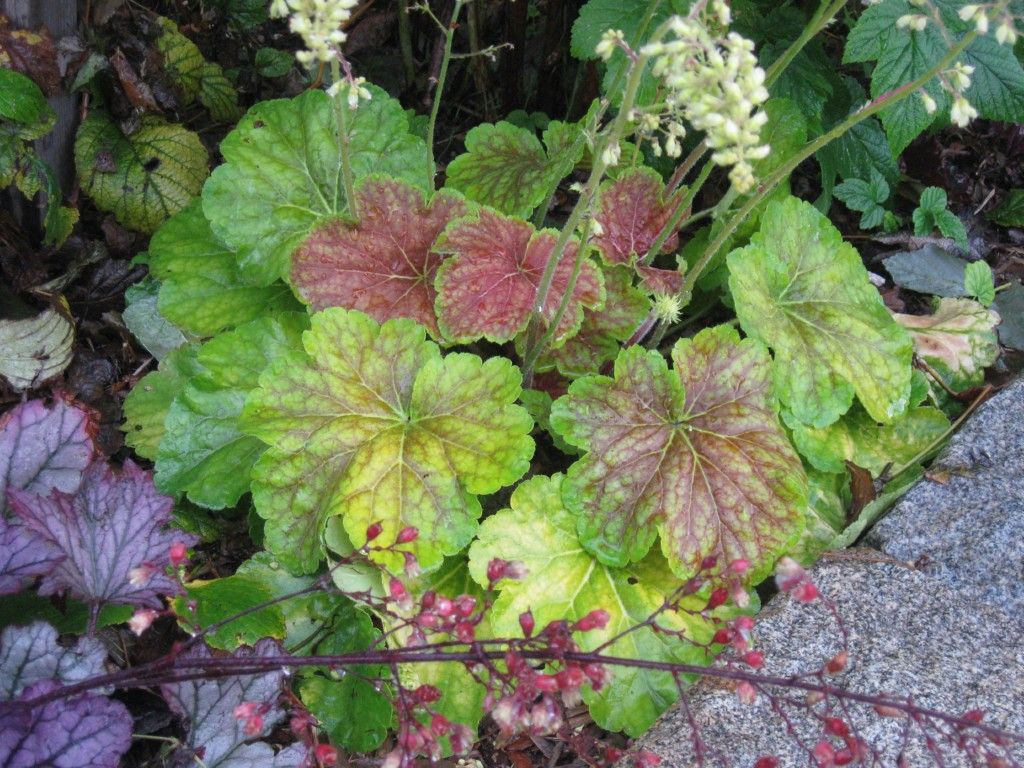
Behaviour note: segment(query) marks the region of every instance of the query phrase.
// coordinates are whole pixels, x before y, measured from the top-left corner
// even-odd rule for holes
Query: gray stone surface
[[[1024,615],[1024,379],[1015,382],[983,405],[965,424],[930,468],[930,476],[946,479],[944,483],[928,480],[918,483],[868,535],[865,542],[899,559],[915,563],[925,573],[984,602],[1001,606],[1011,615]]]
[[[952,714],[979,707],[987,712],[986,723],[1024,734],[1024,622],[992,606],[983,605],[969,593],[946,589],[933,578],[866,548],[827,556],[810,571],[816,584],[837,606],[848,633],[849,667],[830,681],[847,691],[913,697],[916,703]],[[815,765],[786,732],[786,725],[762,694],[753,704],[744,705],[727,683],[699,682],[689,694],[689,715],[684,707],[672,708],[640,741],[639,746],[660,755],[666,768],[725,765],[749,768],[760,754],[779,755],[782,767]],[[823,601],[803,605],[782,596],[769,603],[757,625],[758,646],[766,653],[765,673],[786,676],[814,673],[843,646],[836,623]],[[893,766],[902,747],[909,767],[943,765],[952,768],[970,764],[958,753],[944,745],[942,763],[931,758],[919,730],[904,731],[908,720],[881,717],[863,705],[850,705],[847,717],[862,738],[879,750],[874,765]],[[790,711],[791,726],[809,750],[821,736],[821,724],[801,711]],[[689,716],[696,722],[704,748],[704,762],[697,763]],[[1024,762],[1024,751],[1013,756]]]

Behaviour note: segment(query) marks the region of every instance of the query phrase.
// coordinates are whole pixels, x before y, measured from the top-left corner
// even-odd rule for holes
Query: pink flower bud
[[[436,604],[436,610],[437,614],[443,617],[451,616],[454,612],[455,608],[454,603],[446,597],[438,597]]]
[[[633,762],[636,768],[653,768],[662,762],[662,757],[648,751],[639,751],[633,755]]]
[[[739,575],[745,574],[749,569],[749,561],[741,558],[732,561],[729,565],[729,570]]]
[[[325,766],[332,766],[336,765],[338,756],[337,749],[331,745],[325,744],[318,744],[315,749],[315,758],[318,765]]]
[[[468,622],[463,621],[456,623],[454,630],[454,634],[459,641],[465,643],[471,643],[475,641],[475,629],[474,625]]]
[[[557,677],[553,675],[538,675],[532,681],[534,686],[538,691],[546,693],[552,693],[557,691],[560,687]]]
[[[575,624],[577,631],[588,632],[597,629],[602,629],[606,627],[610,619],[610,614],[605,609],[596,609],[591,611]]]
[[[726,628],[721,629],[717,630],[712,639],[713,644],[727,644],[733,639],[733,631]]]
[[[742,658],[747,665],[755,669],[761,668],[764,663],[764,655],[759,651],[752,650],[745,653]]]
[[[421,685],[412,692],[412,696],[417,703],[426,704],[432,703],[438,701],[441,696],[441,692],[437,687],[430,685]]]
[[[729,597],[729,589],[724,587],[719,587],[712,592],[708,600],[706,607],[707,610],[712,610],[725,604]]]
[[[812,602],[819,597],[819,592],[816,586],[811,582],[805,581],[795,587],[792,593],[794,598],[800,602],[807,603]]]
[[[375,539],[383,532],[383,526],[381,522],[375,522],[367,527],[365,535],[367,543]]]
[[[489,583],[494,584],[505,578],[509,563],[507,560],[496,558],[489,561],[486,573]]]
[[[812,753],[814,759],[817,765],[823,767],[834,765],[835,755],[835,749],[829,741],[821,740],[816,745]]]
[[[774,756],[765,755],[758,758],[754,763],[752,768],[778,768],[779,764],[779,759]]]
[[[413,553],[406,551],[402,552],[404,559],[404,572],[408,578],[415,579],[419,577],[421,570],[417,559]]]
[[[844,650],[839,652],[826,663],[826,671],[830,674],[837,674],[846,668],[848,661],[848,652]]]
[[[169,551],[169,557],[171,565],[178,568],[187,558],[187,549],[185,543],[178,541],[176,541],[171,544]]]
[[[701,563],[700,570],[705,571],[709,571],[715,568],[718,562],[718,558],[715,554],[704,558]]]
[[[531,612],[528,611],[520,614],[519,619],[520,626],[523,632],[524,636],[528,638],[532,636],[535,628],[535,621]]]
[[[468,618],[474,613],[477,604],[477,600],[474,596],[464,594],[457,597],[455,601],[455,605],[456,613],[463,618]]]
[[[745,681],[739,683],[736,688],[737,697],[738,697],[741,703],[748,705],[753,704],[756,700],[757,696],[757,692],[755,688],[751,683]]]
[[[556,676],[560,686],[563,689],[571,689],[578,688],[585,682],[585,675],[582,669],[576,666],[570,666],[558,672]]]
[[[848,725],[841,719],[836,717],[827,717],[824,719],[825,731],[831,735],[844,738],[850,734]]]
[[[418,528],[411,526],[402,529],[398,534],[396,538],[396,544],[406,544],[415,541],[418,537]]]
[[[136,610],[128,622],[129,629],[137,636],[141,636],[151,625],[159,615],[158,611],[143,608]]]
[[[132,586],[140,587],[146,585],[155,573],[157,569],[153,564],[147,562],[129,571],[129,581]]]
[[[439,713],[436,713],[431,716],[431,722],[430,727],[433,734],[438,737],[446,735],[451,728],[451,724],[449,720]]]

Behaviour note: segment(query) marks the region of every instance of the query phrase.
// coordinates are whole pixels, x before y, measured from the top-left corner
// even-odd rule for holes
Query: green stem
[[[879,96],[822,135],[807,144],[773,171],[724,226],[702,254],[685,278],[680,294],[685,301],[692,291],[697,279],[712,259],[757,206],[801,163],[823,147],[842,136],[859,123],[914,93],[952,63],[975,38],[977,33],[972,30],[934,66],[915,80]]]
[[[848,0],[832,0],[831,4],[825,1],[818,9],[801,34],[786,50],[779,58],[770,65],[766,71],[765,87],[770,87],[810,40],[814,38],[831,20],[834,15],[843,8]]]
[[[445,47],[434,95],[428,124],[426,141],[428,150],[429,174],[431,190],[435,189],[436,166],[434,152],[434,140],[437,120],[442,96],[452,55],[452,51],[457,19],[466,0],[455,0],[451,18],[445,32]]]
[[[604,158],[604,150],[618,143],[628,122],[627,117],[633,106],[647,60],[646,56],[639,56],[633,63],[621,106],[610,128],[595,145],[593,162],[590,174],[577,202],[562,228],[539,282],[533,309],[526,333],[523,369],[524,380],[528,385],[532,378],[533,367],[543,351],[543,345],[540,330],[543,320],[543,312],[556,268],[584,213],[591,209],[597,188],[607,168]],[[569,292],[562,297],[562,303],[568,303]]]
[[[354,188],[354,180],[351,163],[350,142],[348,123],[348,104],[340,93],[332,98],[335,110],[339,133],[339,148],[342,170],[342,175],[346,196],[346,202],[350,216],[354,219],[358,219],[358,210]],[[336,57],[331,59],[331,74],[333,84],[341,81],[340,63]]]
[[[659,254],[672,233],[678,229],[683,219],[690,209],[695,198],[713,171],[714,165],[708,161],[702,168],[700,173],[682,197],[671,217],[664,226],[646,254],[639,261],[648,266],[655,256]]]

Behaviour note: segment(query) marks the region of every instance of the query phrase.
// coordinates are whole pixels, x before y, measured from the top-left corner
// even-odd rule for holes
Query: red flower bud
[[[712,592],[707,603],[706,607],[708,610],[712,610],[725,604],[729,597],[729,590],[724,587],[719,587]]]
[[[382,522],[375,522],[367,527],[365,537],[366,535],[366,541],[369,542],[377,538],[382,533],[383,527]]]
[[[605,609],[594,609],[576,623],[575,627],[579,631],[586,632],[606,627],[610,619],[610,614]]]
[[[809,603],[818,598],[820,593],[815,585],[810,582],[802,582],[792,591],[793,597],[800,602]]]
[[[762,667],[764,663],[764,654],[759,651],[752,650],[744,654],[742,658],[746,664],[755,669]]]
[[[402,529],[398,534],[396,538],[396,544],[406,544],[415,541],[418,537],[418,528],[411,526]]]
[[[169,551],[169,558],[172,566],[177,567],[183,563],[187,558],[187,549],[185,544],[179,541],[176,541],[171,544]]]
[[[534,686],[539,692],[552,693],[559,689],[559,683],[557,677],[553,675],[538,675],[532,681]]]
[[[821,740],[816,745],[812,753],[817,765],[824,767],[833,765],[835,758],[835,749],[829,741]]]
[[[468,622],[463,621],[456,623],[454,630],[455,635],[460,642],[467,643],[472,643],[475,639],[475,629],[474,625]]]
[[[334,766],[337,762],[337,751],[335,747],[327,744],[318,744],[315,750],[315,758],[318,764],[322,766]]]
[[[438,701],[441,696],[441,691],[433,685],[421,685],[412,692],[412,696],[417,703],[426,704],[432,703]]]
[[[842,719],[835,717],[826,717],[824,720],[825,730],[830,734],[842,738],[846,737],[850,732],[848,726]]]
[[[524,636],[528,638],[532,636],[535,628],[535,621],[531,612],[528,611],[520,614],[519,619],[520,626],[523,632]]]
[[[475,597],[468,595],[461,595],[455,599],[455,606],[457,614],[464,618],[470,617],[476,609],[477,601]]]
[[[732,630],[724,628],[717,630],[713,637],[712,642],[716,644],[726,644],[730,642],[733,636]]]
[[[758,758],[754,763],[752,768],[778,768],[779,764],[779,759],[774,756],[765,755]]]
[[[826,671],[830,674],[836,674],[842,671],[846,666],[848,662],[848,652],[844,650],[839,652],[826,663]]]

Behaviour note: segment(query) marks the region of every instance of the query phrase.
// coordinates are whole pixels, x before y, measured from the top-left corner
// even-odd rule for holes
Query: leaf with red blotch
[[[39,682],[26,689],[18,700],[0,705],[0,764],[8,768],[118,768],[122,756],[131,747],[133,720],[124,704],[93,693],[88,693],[35,706],[28,704],[30,700],[51,693],[60,687],[60,683],[48,680]]]
[[[772,390],[772,362],[764,345],[752,339],[741,340],[735,329],[719,325],[677,342],[673,350],[674,372],[658,352],[631,346],[617,356],[614,377],[590,376],[578,379],[552,407],[551,424],[568,442],[587,452],[570,468],[561,493],[566,506],[578,516],[579,541],[604,564],[618,566],[642,560],[660,534],[662,551],[680,579],[694,575],[705,557],[718,556],[722,567],[736,559],[748,560],[753,583],[768,572],[774,561],[800,533],[809,488],[804,470],[780,423]]]
[[[47,497],[12,488],[8,493],[11,509],[23,525],[59,549],[66,558],[40,583],[39,594],[46,595],[67,592],[91,604],[116,603],[163,608],[160,596],[180,593],[180,585],[165,573],[171,545],[177,541],[191,547],[199,539],[180,531],[163,529],[171,517],[172,499],[157,493],[150,475],[128,460],[118,475],[102,462],[94,462],[86,471],[76,493],[53,491]]]
[[[0,595],[16,593],[28,585],[33,578],[49,574],[64,557],[59,549],[37,534],[21,525],[9,521],[0,515]]]
[[[683,275],[680,271],[664,269],[637,264],[636,270],[641,279],[641,283],[648,292],[656,296],[674,296],[679,294],[683,283]]]
[[[664,200],[664,183],[658,173],[646,167],[639,167],[625,172],[616,179],[603,184],[598,193],[596,221],[600,226],[600,234],[593,238],[593,243],[609,264],[630,264],[633,260],[646,254],[675,211],[676,206]],[[661,252],[670,252],[678,246],[678,234],[674,231],[662,247]]]
[[[616,267],[604,270],[606,296],[605,307],[598,311],[587,312],[578,334],[569,340],[561,347],[551,351],[547,356],[555,365],[560,373],[571,378],[599,372],[604,364],[615,359],[623,343],[630,338],[647,316],[651,302],[642,292],[632,285],[632,273],[625,267]]]
[[[6,509],[7,489],[19,489],[38,494],[45,494],[54,489],[65,492],[75,492],[81,481],[82,474],[94,457],[92,433],[96,430],[90,413],[63,399],[58,399],[49,407],[41,400],[33,400],[18,405],[0,418],[0,514]]]
[[[267,743],[253,739],[267,736],[285,714],[278,701],[285,679],[285,672],[279,668],[264,673],[182,681],[161,685],[161,692],[173,712],[184,720],[188,736],[173,756],[183,765],[191,764],[197,756],[207,768],[225,768],[239,766],[250,768],[285,768],[302,764],[307,752],[301,744],[293,745],[276,754]],[[285,655],[282,649],[274,640],[260,640],[253,648],[242,647],[233,653],[231,657],[238,659]],[[235,715],[236,707],[248,703],[255,704],[260,713],[261,721],[248,721]],[[211,659],[211,653],[205,645],[197,645],[180,656],[183,661]],[[246,733],[246,725],[258,725],[254,733]]]
[[[464,343],[483,338],[499,343],[506,342],[525,329],[528,323],[541,277],[555,246],[557,233],[550,230],[537,231],[526,221],[501,215],[489,210],[481,210],[478,217],[455,222],[438,243],[439,251],[453,255],[440,266],[436,281],[438,296],[436,306],[441,333],[450,341]],[[585,258],[566,310],[559,322],[554,341],[556,345],[575,334],[583,320],[584,308],[598,309],[604,303],[604,288],[600,271],[593,262]],[[569,243],[557,265],[543,311],[544,320],[550,322],[568,285],[579,245],[574,241]]]
[[[436,339],[439,335],[434,309],[436,294],[434,286],[435,273],[443,257],[432,249],[438,236],[451,221],[466,214],[468,206],[462,198],[444,191],[434,195],[427,205],[420,189],[398,179],[369,178],[356,192],[360,221],[355,225],[338,220],[327,223],[312,232],[293,255],[292,283],[302,298],[316,310],[337,306],[363,311],[381,323],[393,318],[408,317],[426,326]]]

